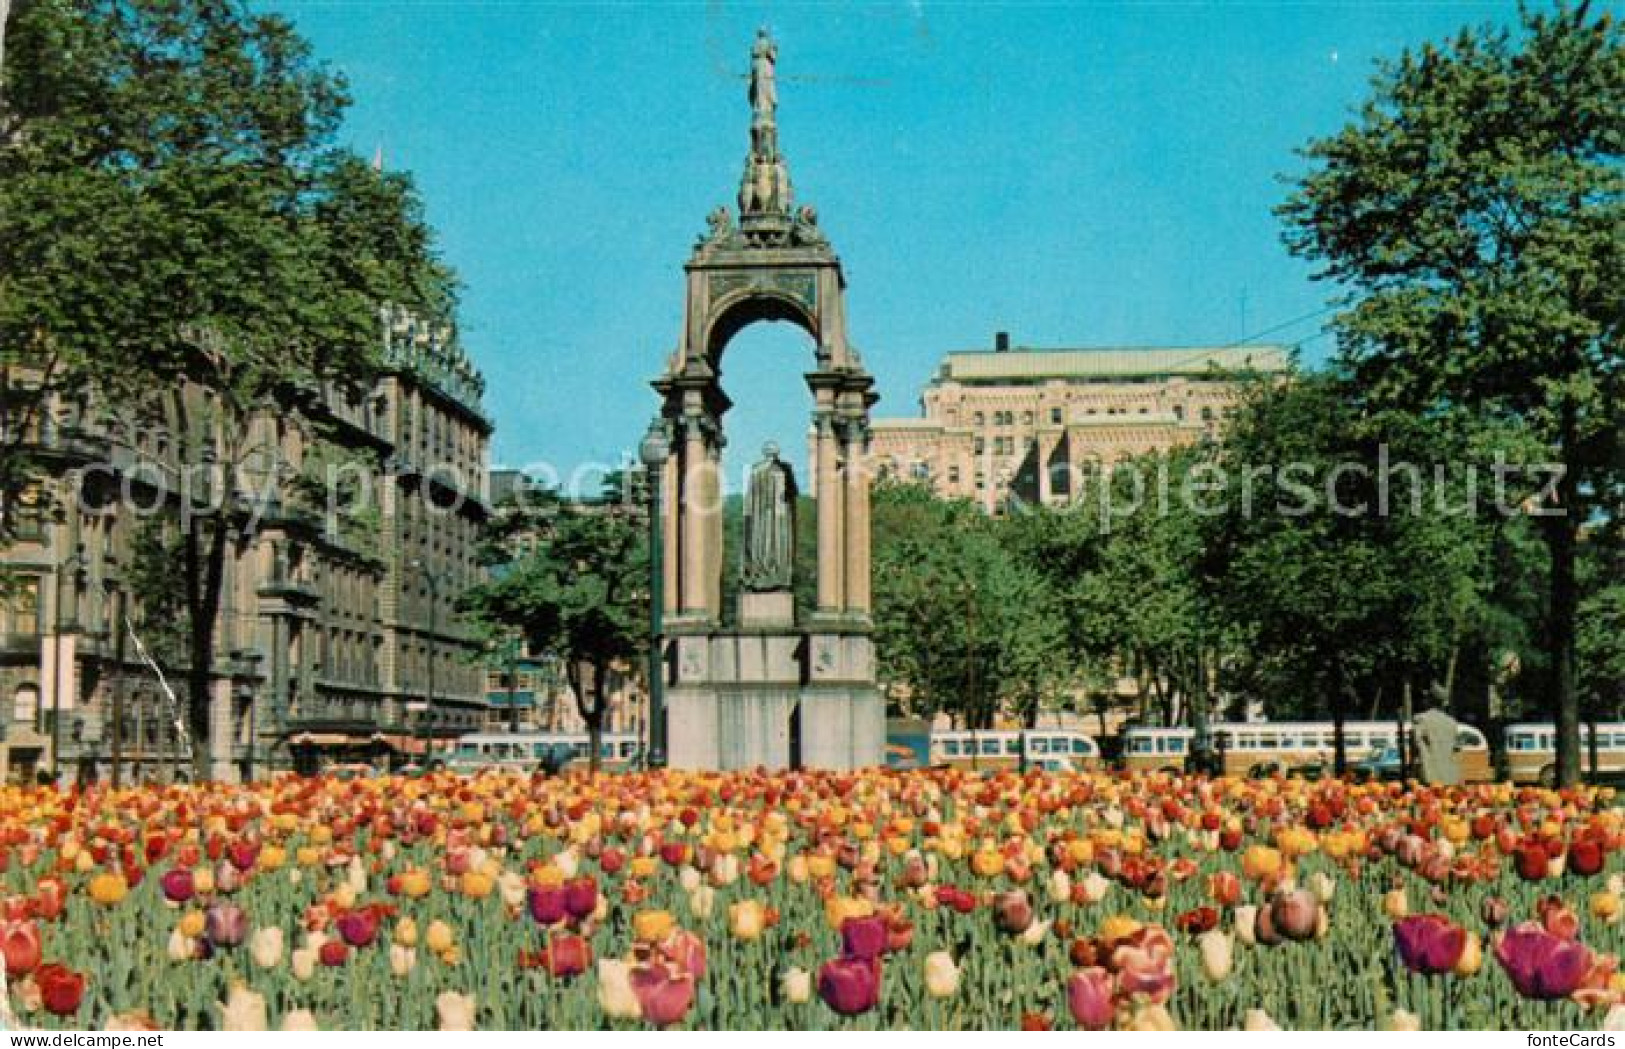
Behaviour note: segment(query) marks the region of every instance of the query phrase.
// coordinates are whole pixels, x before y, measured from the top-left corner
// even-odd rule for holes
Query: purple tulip
[[[1534,922],[1526,922],[1505,933],[1495,948],[1495,955],[1520,994],[1529,998],[1552,1000],[1566,998],[1580,987],[1592,965],[1592,952],[1582,944],[1553,935]]]
[[[887,944],[887,931],[884,919],[879,916],[846,918],[842,923],[840,930],[843,946],[843,956],[866,961],[880,957],[885,951]]]
[[[845,1016],[857,1015],[868,1011],[878,1004],[881,976],[881,964],[878,958],[868,960],[844,957],[823,964],[818,976],[818,992],[823,1001],[836,1012]]]
[[[1441,915],[1427,914],[1406,917],[1394,923],[1393,930],[1397,950],[1402,962],[1410,971],[1428,975],[1436,975],[1450,972],[1460,960],[1466,948],[1467,932]]]

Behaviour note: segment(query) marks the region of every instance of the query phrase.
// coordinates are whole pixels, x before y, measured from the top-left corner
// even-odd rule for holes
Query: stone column
[[[845,605],[847,611],[863,615],[869,614],[871,590],[869,535],[870,523],[869,492],[869,471],[866,450],[867,437],[863,420],[854,419],[847,421],[845,433],[844,496],[844,533]]]
[[[705,473],[706,533],[705,583],[707,599],[706,606],[708,617],[714,621],[720,619],[722,609],[721,582],[724,551],[724,526],[722,508],[722,442],[720,438],[707,443],[707,468]]]
[[[663,548],[663,608],[666,615],[675,615],[681,607],[680,536],[679,518],[682,511],[680,462],[681,450],[673,447],[662,468],[662,482],[661,501]]]
[[[681,611],[685,613],[704,612],[710,590],[705,579],[707,527],[705,511],[705,476],[709,462],[700,420],[696,417],[684,418],[684,442],[682,452],[681,514],[682,520],[680,543],[682,599]]]
[[[819,411],[815,419],[818,434],[816,491],[817,511],[817,606],[821,613],[838,613],[844,606],[844,568],[843,515],[835,421],[832,411]]]
[[[1050,457],[1053,452],[1054,445],[1050,444],[1046,450],[1046,443],[1042,437],[1034,437],[1034,446],[1038,469],[1037,486],[1038,498],[1040,505],[1047,505],[1051,502],[1052,492],[1052,479],[1050,473]]]

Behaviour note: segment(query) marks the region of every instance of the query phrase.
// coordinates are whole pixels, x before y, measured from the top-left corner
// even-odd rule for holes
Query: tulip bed
[[[1616,975],[1625,820],[1606,790],[1543,791],[1499,785],[1444,789],[1321,782],[936,771],[848,774],[455,775],[346,781],[287,777],[252,786],[0,791],[0,930],[11,1024],[38,1027],[312,1028],[1106,1028],[1586,1028],[1625,1021],[1625,980]]]

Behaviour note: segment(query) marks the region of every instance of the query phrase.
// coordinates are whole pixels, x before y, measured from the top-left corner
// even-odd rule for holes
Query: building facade
[[[1246,376],[1283,376],[1292,362],[1285,347],[1258,345],[1201,349],[1148,347],[1067,349],[1014,348],[1002,332],[991,349],[949,352],[923,392],[921,418],[877,419],[872,424],[871,461],[879,474],[927,482],[942,496],[972,499],[990,512],[1002,512],[1013,499],[1046,503],[1066,502],[1083,472],[1136,456],[1192,444],[1216,432],[1240,398]]]
[[[10,584],[0,619],[0,764],[13,779],[45,771],[106,776],[116,761],[126,780],[189,773],[193,748],[207,748],[212,776],[221,779],[383,752],[417,756],[483,724],[485,699],[479,646],[454,611],[455,599],[480,576],[475,547],[488,512],[484,491],[489,425],[480,405],[484,382],[450,329],[424,323],[402,309],[381,310],[384,367],[370,390],[326,386],[300,391],[297,409],[263,410],[244,420],[230,469],[214,461],[222,442],[205,392],[187,387],[162,392],[135,408],[111,407],[53,393],[19,437],[41,465],[41,482],[12,516],[12,540],[0,559]],[[180,515],[204,503],[228,507],[229,529],[212,661],[211,738],[194,740],[185,728],[189,656],[178,620],[184,612]],[[8,390],[27,392],[29,368],[7,368]]]

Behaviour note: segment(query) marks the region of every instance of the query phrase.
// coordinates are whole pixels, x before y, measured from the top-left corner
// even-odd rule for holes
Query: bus
[[[1556,733],[1552,722],[1539,723],[1514,723],[1505,728],[1503,738],[1506,775],[1514,782],[1551,786],[1556,784]],[[1613,722],[1595,724],[1596,743],[1593,760],[1592,735],[1594,726],[1583,722],[1580,726],[1581,769],[1588,775],[1625,773],[1625,723]]]
[[[1319,763],[1330,768],[1335,751],[1334,726],[1331,721],[1307,722],[1222,722],[1211,725],[1214,746],[1223,760],[1223,771],[1232,776]],[[1193,728],[1134,726],[1124,732],[1123,764],[1127,770],[1183,770],[1194,741]],[[1399,744],[1398,727],[1394,721],[1345,721],[1344,726],[1345,757],[1351,763]],[[1489,744],[1483,733],[1474,726],[1461,724],[1457,734],[1457,751],[1463,782],[1487,782],[1492,776]]]
[[[591,753],[590,737],[584,733],[475,733],[460,737],[455,750],[446,759],[447,767],[455,771],[473,772],[485,769],[500,768],[531,772],[551,758],[559,768],[572,763],[585,765]],[[600,739],[601,766],[606,770],[623,771],[631,768],[637,763],[642,743],[636,734],[605,732]]]
[[[1100,749],[1092,737],[1074,729],[1042,729],[1026,730],[995,730],[977,731],[963,730],[935,731],[931,732],[930,755],[932,765],[966,769],[993,770],[1016,768],[1021,764],[1022,736],[1026,738],[1027,767],[1052,771],[1079,771],[1099,767]]]

